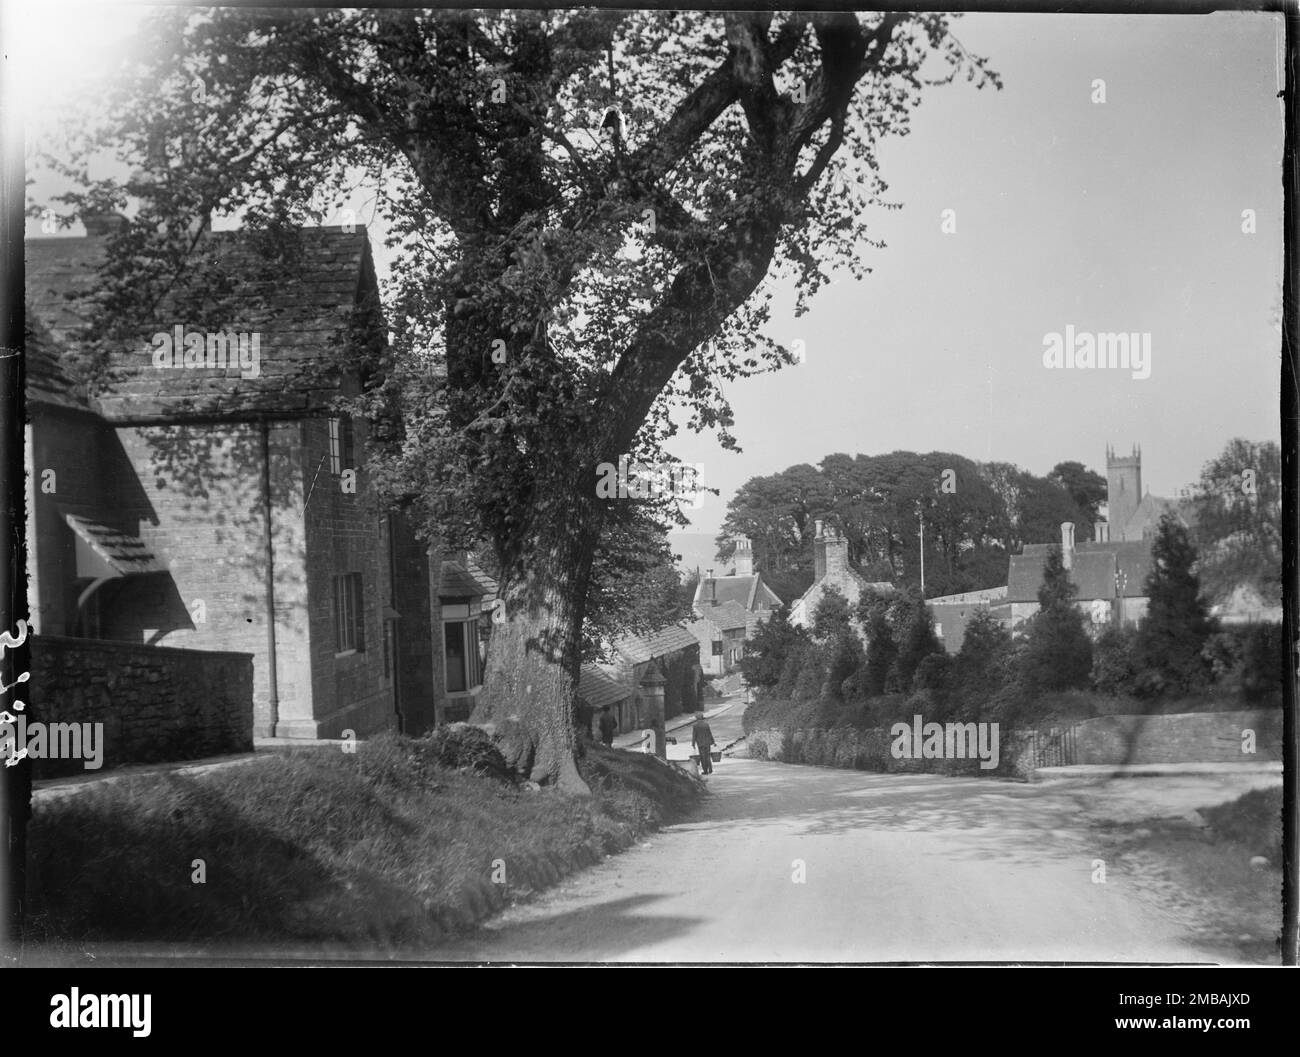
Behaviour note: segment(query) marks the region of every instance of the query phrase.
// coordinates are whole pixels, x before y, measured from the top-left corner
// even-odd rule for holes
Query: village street
[[[1221,776],[1023,783],[973,779],[871,774],[726,757],[710,780],[712,795],[694,816],[558,886],[534,902],[507,910],[466,939],[424,953],[430,959],[510,961],[932,961],[979,960],[1242,963],[1238,949],[1199,908],[1123,858],[1112,856],[1088,822],[1177,814],[1239,794],[1269,779]],[[739,736],[740,705],[710,721],[723,745]],[[1108,859],[1104,883],[1096,882],[1098,859]]]

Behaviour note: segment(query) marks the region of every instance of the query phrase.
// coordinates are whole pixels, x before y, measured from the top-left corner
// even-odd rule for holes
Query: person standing
[[[601,707],[598,726],[601,742],[608,747],[612,747],[612,742],[618,727],[618,722],[607,704]]]
[[[699,753],[702,770],[705,775],[712,773],[712,747],[715,743],[714,736],[702,712],[696,712],[696,721],[692,729],[692,745]]]

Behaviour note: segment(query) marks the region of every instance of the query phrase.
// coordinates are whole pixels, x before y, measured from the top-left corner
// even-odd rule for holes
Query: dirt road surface
[[[1159,779],[1025,784],[990,780],[867,773],[725,758],[710,781],[711,796],[692,817],[552,889],[534,902],[507,910],[464,939],[425,953],[429,959],[490,961],[807,962],[1054,961],[1233,963],[1242,961],[1222,936],[1212,937],[1190,909],[1186,912],[1109,854],[1092,825],[1099,817],[1170,813],[1240,794],[1229,779],[1199,779],[1197,789]],[[740,713],[711,721],[724,744]]]

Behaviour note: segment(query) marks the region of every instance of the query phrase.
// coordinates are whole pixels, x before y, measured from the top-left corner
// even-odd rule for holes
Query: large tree
[[[884,185],[876,170],[881,137],[904,133],[923,87],[965,73],[981,85],[997,79],[949,33],[950,15],[631,12],[291,11],[215,9],[168,12],[147,28],[120,91],[106,95],[105,121],[89,129],[81,157],[116,146],[137,170],[125,184],[80,173],[89,189],[72,203],[82,208],[137,206],[129,232],[115,239],[102,302],[117,323],[203,270],[190,264],[212,213],[239,213],[246,227],[269,235],[329,218],[331,202],[357,173],[371,173],[395,262],[385,304],[393,341],[378,355],[361,403],[388,450],[373,471],[391,493],[411,499],[446,539],[488,539],[497,555],[509,621],[495,631],[475,720],[495,725],[510,760],[536,777],[581,792],[570,716],[594,555],[611,504],[595,491],[599,465],[624,456],[661,466],[674,400],[689,407],[693,428],[718,428],[728,444],[731,415],[718,383],[793,359],[760,332],[769,315],[765,278],[777,269],[793,277],[801,312],[836,265],[864,274],[857,252]]]
[[[1037,592],[1039,610],[1027,621],[1024,647],[1020,657],[1022,684],[1027,691],[1039,693],[1086,687],[1090,678],[1092,662],[1092,646],[1084,625],[1085,616],[1076,604],[1077,588],[1071,579],[1060,548],[1053,545],[1045,562],[1043,580]]]
[[[1278,444],[1234,438],[1226,445],[1222,453],[1204,466],[1192,500],[1195,541],[1200,553],[1198,575],[1207,594],[1213,601],[1225,601],[1235,588],[1245,583],[1254,587],[1267,602],[1281,602],[1282,575],[1281,460]]]
[[[1138,692],[1155,696],[1166,693],[1188,693],[1202,688],[1209,680],[1209,663],[1203,653],[1205,643],[1214,628],[1195,568],[1198,555],[1188,531],[1174,515],[1167,513],[1161,517],[1152,547],[1153,566],[1145,585],[1148,603],[1145,615],[1139,625],[1134,648],[1138,671]]]

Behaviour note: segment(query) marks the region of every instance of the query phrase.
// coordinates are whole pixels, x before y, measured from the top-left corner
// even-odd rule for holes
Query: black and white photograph
[[[1287,176],[1293,180],[1295,7],[924,10],[217,6],[52,0],[3,5],[5,136],[22,184],[8,194],[7,534],[0,754],[4,761],[6,965],[51,968],[246,965],[1032,965],[1269,967],[1295,964],[1294,814],[1295,560],[1294,286]],[[98,1001],[86,975],[46,1013],[51,1027],[149,1030],[149,1007]],[[1180,1001],[1131,996],[1132,1026],[1244,1032],[1252,1011]]]

